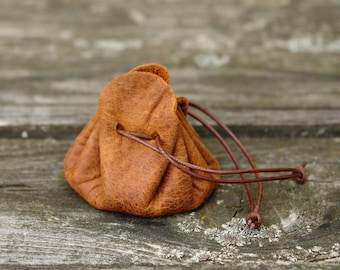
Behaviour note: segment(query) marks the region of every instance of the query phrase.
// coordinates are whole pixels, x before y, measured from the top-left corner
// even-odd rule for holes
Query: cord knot
[[[261,226],[262,222],[262,220],[261,216],[258,211],[259,210],[251,210],[253,211],[249,212],[246,218],[247,225],[252,229],[257,229]]]
[[[302,184],[306,179],[306,175],[305,166],[308,164],[305,162],[300,165],[296,167],[296,169],[299,174],[300,175],[295,178],[295,180],[296,182]]]

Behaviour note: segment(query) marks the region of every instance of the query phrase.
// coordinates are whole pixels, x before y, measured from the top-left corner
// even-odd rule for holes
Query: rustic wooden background
[[[262,0],[216,0],[212,1],[194,0],[97,1],[31,0],[0,0],[0,269],[122,268],[141,269],[180,269],[191,268],[206,269],[233,268],[332,269],[339,265],[340,251],[339,229],[340,165],[340,0]],[[215,113],[239,135],[260,166],[294,166],[307,160],[308,181],[302,186],[293,182],[265,183],[263,209],[264,223],[260,231],[250,231],[243,223],[248,207],[242,186],[220,186],[204,206],[193,212],[162,218],[149,219],[94,210],[67,185],[63,175],[63,156],[75,137],[97,108],[97,95],[110,80],[138,65],[157,61],[170,69],[172,87],[177,93],[203,105]],[[221,161],[222,166],[227,166],[223,152],[215,141],[206,136],[205,142]]]

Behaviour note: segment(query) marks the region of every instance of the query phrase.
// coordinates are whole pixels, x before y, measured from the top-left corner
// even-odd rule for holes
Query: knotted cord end
[[[249,228],[254,229],[258,229],[260,227],[262,223],[262,219],[260,214],[259,214],[258,210],[252,210],[251,213],[250,211],[246,217],[246,222],[249,227]]]
[[[306,175],[305,166],[308,164],[305,162],[300,165],[296,167],[297,172],[301,175],[297,177],[294,180],[298,183],[303,184],[306,179]]]

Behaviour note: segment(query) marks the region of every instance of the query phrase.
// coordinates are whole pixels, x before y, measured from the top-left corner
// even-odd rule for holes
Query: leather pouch
[[[108,84],[100,94],[98,110],[76,139],[68,151],[64,161],[65,175],[70,185],[87,201],[93,206],[99,209],[121,212],[143,216],[161,216],[195,209],[202,204],[215,188],[216,183],[197,179],[170,165],[168,161],[160,154],[145,146],[118,133],[118,129],[133,131],[142,134],[157,135],[162,139],[164,151],[180,159],[206,168],[219,169],[218,162],[201,141],[198,135],[186,119],[186,112],[188,105],[186,98],[176,98],[175,94],[169,85],[169,73],[163,66],[152,64],[138,67],[116,78]]]

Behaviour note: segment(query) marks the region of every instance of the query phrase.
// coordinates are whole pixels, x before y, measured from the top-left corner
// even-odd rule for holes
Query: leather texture
[[[192,210],[200,206],[209,196],[216,186],[216,183],[196,179],[171,165],[162,155],[145,146],[122,135],[117,132],[117,128],[149,135],[159,134],[162,145],[166,152],[184,161],[211,169],[220,169],[217,160],[204,145],[200,138],[186,118],[186,111],[188,107],[188,100],[183,97],[176,98],[175,94],[169,84],[169,74],[166,68],[157,64],[147,64],[135,68],[129,72],[117,77],[108,84],[99,95],[98,109],[70,147],[64,159],[64,174],[71,187],[91,205],[99,209],[126,213],[142,216],[162,216]]]

